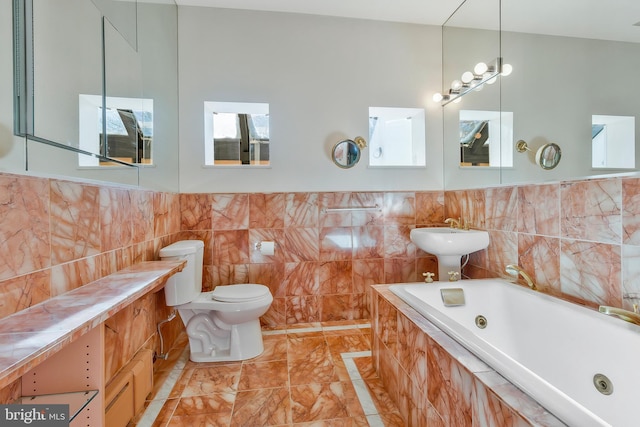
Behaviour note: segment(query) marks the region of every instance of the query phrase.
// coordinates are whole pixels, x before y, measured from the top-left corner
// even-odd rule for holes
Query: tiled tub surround
[[[395,402],[407,426],[411,427],[458,426],[565,426],[560,421],[479,359],[427,320],[388,289],[389,285],[378,285],[373,287],[372,306],[372,354],[374,367],[391,399]]]
[[[640,293],[640,177],[614,177],[613,178],[571,181],[555,183],[445,192],[445,217],[468,218],[474,225],[489,231],[491,242],[487,250],[472,254],[469,265],[464,270],[466,277],[477,278],[504,276],[504,267],[508,264],[518,264],[533,277],[540,291],[591,306],[608,305],[632,309],[633,301],[622,298],[626,294]]]
[[[390,285],[389,289],[441,330],[455,339],[466,348],[568,425],[575,426],[629,426],[637,424],[626,408],[632,408],[637,398],[635,389],[640,380],[640,373],[634,369],[640,349],[640,327],[603,314],[595,310],[519,286],[502,279],[466,279],[455,283],[438,282],[428,285],[420,283]],[[464,294],[465,304],[461,306],[445,306],[441,293],[453,289],[461,289]],[[599,393],[594,384],[594,374],[604,375],[611,380],[613,394]],[[484,316],[486,328],[479,328],[476,324],[478,314]]]

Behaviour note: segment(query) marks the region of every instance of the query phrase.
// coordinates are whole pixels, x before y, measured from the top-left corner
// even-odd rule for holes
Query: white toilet
[[[204,243],[198,240],[183,240],[160,249],[160,259],[165,260],[187,259],[187,263],[183,271],[169,278],[164,288],[166,304],[176,308],[186,327],[190,346],[190,360],[194,362],[207,362],[241,360],[252,358],[261,354],[264,348],[259,318],[270,308],[273,298],[267,286],[256,284],[242,284],[218,286],[211,292],[201,292]]]

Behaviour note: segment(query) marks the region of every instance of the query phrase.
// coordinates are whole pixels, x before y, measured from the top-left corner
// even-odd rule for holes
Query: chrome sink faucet
[[[510,264],[506,266],[505,271],[510,274],[514,274],[522,276],[522,277],[530,288],[533,290],[537,290],[537,288],[531,277],[522,269],[518,266],[516,265]]]

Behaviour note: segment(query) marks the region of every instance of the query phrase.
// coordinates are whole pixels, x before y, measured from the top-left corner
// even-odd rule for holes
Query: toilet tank
[[[170,277],[167,281],[164,288],[166,302],[167,306],[173,306],[187,303],[196,299],[201,292],[202,286],[202,276],[204,244],[201,240],[182,240],[174,243],[161,249],[159,255],[161,260],[187,260],[186,265],[182,271]]]

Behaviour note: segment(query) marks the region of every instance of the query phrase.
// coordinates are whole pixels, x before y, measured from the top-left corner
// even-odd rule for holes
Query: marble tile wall
[[[631,309],[633,301],[623,297],[628,294],[640,294],[640,179],[633,177],[614,177],[613,178],[571,181],[543,184],[445,192],[445,216],[469,218],[475,226],[489,231],[491,242],[487,250],[473,254],[464,273],[470,278],[503,276],[506,264],[518,264],[533,277],[541,291],[566,299],[592,306],[603,304]]]
[[[0,318],[76,288],[138,262],[157,259],[158,249],[180,237],[180,200],[179,195],[59,180],[0,173]],[[142,347],[156,347],[155,325],[158,319],[166,318],[169,312],[164,303],[163,296],[156,294],[143,298],[111,318],[106,325],[106,379],[110,378]],[[19,384],[14,384],[5,390],[0,390],[0,401],[4,403],[20,395]],[[181,327],[177,321],[165,329],[167,343],[179,334]]]
[[[436,271],[437,263],[433,256],[417,250],[409,238],[410,229],[416,226],[442,224],[444,219],[443,192],[341,192],[337,193],[292,193],[180,194],[182,235],[205,240],[204,290],[209,290],[216,286],[237,283],[260,283],[269,287],[275,299],[269,311],[262,319],[264,326],[325,321],[369,318],[367,298],[368,285],[379,283],[393,283],[421,280],[423,271]],[[274,255],[264,255],[254,245],[263,241],[276,242]],[[376,206],[375,210],[332,211],[326,209]]]

